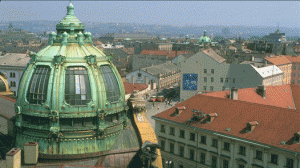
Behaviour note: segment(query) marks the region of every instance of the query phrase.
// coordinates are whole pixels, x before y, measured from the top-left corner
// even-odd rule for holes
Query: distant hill
[[[204,29],[210,37],[212,33],[214,37],[218,35],[229,37],[239,37],[246,38],[250,36],[262,36],[267,35],[270,33],[274,33],[277,29],[277,27],[260,27],[232,26],[228,27],[220,26],[208,26],[196,27],[192,26],[182,27],[177,27],[162,25],[148,25],[125,23],[107,23],[87,22],[83,22],[85,25],[86,31],[89,31],[95,35],[101,36],[108,33],[136,33],[140,32],[143,33],[147,33],[156,35],[173,36],[179,36],[183,37],[187,34],[189,34],[191,38],[199,38],[203,34]],[[14,28],[20,28],[32,32],[38,33],[42,33],[45,31],[55,31],[56,25],[59,21],[48,21],[42,20],[40,21],[13,21],[12,24]],[[280,32],[286,33],[286,36],[299,36],[300,28],[289,28],[283,27],[279,28]],[[10,22],[2,22],[0,26],[0,31],[8,28]]]

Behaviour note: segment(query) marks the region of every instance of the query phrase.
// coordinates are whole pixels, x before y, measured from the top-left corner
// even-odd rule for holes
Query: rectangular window
[[[294,167],[294,163],[293,159],[287,158],[286,165],[287,168],[293,168]]]
[[[138,73],[138,77],[141,77],[143,75],[140,73]]]
[[[163,140],[161,140],[161,150],[164,151],[165,151],[165,141]]]
[[[293,77],[295,77],[295,72],[293,72]]]
[[[204,77],[204,82],[207,82],[207,77]]]
[[[222,88],[223,92],[225,89],[224,85]]]
[[[206,136],[201,136],[201,144],[206,144]]]
[[[174,154],[174,143],[170,143],[170,153]]]
[[[195,150],[191,149],[190,150],[190,160],[194,160],[194,156]]]
[[[223,168],[228,168],[229,166],[229,162],[227,160],[223,160]]]
[[[161,132],[164,133],[165,133],[165,125],[161,125]]]
[[[217,157],[213,156],[212,155],[211,167],[213,168],[217,168]]]
[[[224,78],[220,78],[220,83],[223,83]]]
[[[112,67],[111,67],[108,65],[103,65],[99,67],[101,73],[103,78],[102,78],[104,82],[106,90],[106,94],[107,100],[111,102],[115,102],[119,101],[120,97],[120,90],[118,81],[114,72],[113,71]]]
[[[211,69],[211,73],[214,74],[214,69]]]
[[[217,149],[218,145],[218,140],[216,139],[212,139],[212,147],[216,147]]]
[[[50,67],[46,66],[37,66],[32,75],[32,77],[28,88],[27,97],[26,97],[28,102],[32,104],[41,104],[45,102],[47,97],[47,93],[48,83],[50,75]],[[15,86],[15,81],[14,84]]]
[[[274,154],[271,154],[271,163],[276,164],[277,164],[278,160],[278,156]]]
[[[206,154],[205,153],[201,153],[200,156],[200,163],[205,164],[206,160]]]
[[[184,146],[180,146],[179,149],[179,155],[182,157],[184,157]]]
[[[180,138],[185,138],[185,131],[184,130],[180,130]]]
[[[261,160],[262,160],[262,151],[256,150],[256,159]]]
[[[232,81],[232,83],[235,83],[235,78],[233,78]]]
[[[225,82],[228,83],[228,78],[225,78]]]
[[[15,81],[11,81],[10,85],[11,83],[11,87],[16,87],[16,82]]]
[[[207,73],[207,69],[204,69],[204,73],[206,74]]]
[[[174,137],[175,133],[175,128],[174,127],[170,127],[170,135],[173,135]]]
[[[239,154],[242,155],[244,155],[245,157],[246,153],[246,147],[242,146],[240,146],[239,150]]]
[[[206,91],[207,89],[207,87],[205,86],[203,86],[203,90]]]
[[[211,82],[214,82],[214,77],[211,77]]]
[[[230,151],[230,143],[226,142],[224,142],[224,150],[229,151]]]
[[[293,69],[296,70],[296,66],[293,66]]]
[[[15,78],[15,72],[11,72],[10,75],[11,78]]]
[[[195,141],[195,133],[190,133],[190,139],[191,141]]]
[[[210,86],[210,91],[213,91],[213,86]]]

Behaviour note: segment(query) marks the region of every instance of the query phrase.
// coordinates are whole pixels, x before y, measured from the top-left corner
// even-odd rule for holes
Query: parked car
[[[164,100],[164,96],[158,96],[156,101],[163,102]]]
[[[157,97],[158,96],[151,96],[149,101],[153,102],[156,101]]]

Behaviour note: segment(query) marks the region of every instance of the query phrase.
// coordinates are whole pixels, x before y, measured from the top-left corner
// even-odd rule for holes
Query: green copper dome
[[[73,4],[70,4],[67,8],[67,14],[63,20],[57,25],[57,34],[53,31],[49,36],[49,45],[37,53],[30,53],[31,60],[23,74],[20,85],[16,106],[16,111],[17,115],[16,120],[17,133],[16,138],[16,146],[22,148],[26,142],[38,142],[39,146],[39,153],[41,158],[56,159],[62,159],[67,157],[74,158],[81,158],[99,155],[111,150],[118,143],[117,147],[124,148],[138,148],[139,144],[136,136],[126,129],[128,128],[127,106],[125,102],[125,92],[122,80],[115,66],[111,63],[110,58],[92,44],[92,35],[88,32],[84,32],[84,25],[75,17]],[[125,140],[121,142],[116,140],[122,136],[131,136]]]
[[[202,37],[201,36],[198,43],[210,43],[211,41],[211,39],[206,35],[206,31],[204,31],[204,33]]]

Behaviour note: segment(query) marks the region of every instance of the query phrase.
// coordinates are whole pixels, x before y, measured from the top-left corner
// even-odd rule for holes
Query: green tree
[[[11,29],[13,28],[13,26],[11,22],[10,23],[8,28]]]

